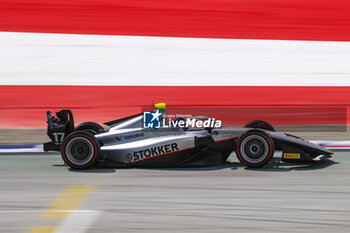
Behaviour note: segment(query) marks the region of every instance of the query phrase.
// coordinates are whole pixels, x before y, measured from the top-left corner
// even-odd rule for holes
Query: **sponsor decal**
[[[130,139],[138,137],[143,137],[144,135],[144,133],[134,133],[136,134],[124,135],[123,138],[127,140]]]
[[[298,153],[284,153],[283,156],[283,158],[288,159],[300,159],[300,154]]]
[[[128,162],[134,162],[137,160],[141,160],[152,157],[160,155],[169,153],[174,152],[179,150],[178,145],[177,143],[170,143],[172,144],[168,144],[154,147],[133,152],[134,153],[128,153],[125,158]]]
[[[131,162],[132,161],[132,157],[131,153],[128,153],[125,158],[127,160],[125,161]]]
[[[117,139],[115,140],[121,141],[122,139],[126,140],[130,139],[144,136],[144,133],[135,133],[137,134],[122,135],[114,137]]]

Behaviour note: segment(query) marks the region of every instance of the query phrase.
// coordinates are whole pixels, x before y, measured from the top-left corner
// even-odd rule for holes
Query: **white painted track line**
[[[71,232],[78,233],[82,233],[87,232],[87,231],[95,222],[100,215],[101,213],[100,211],[88,210],[84,211],[73,211],[68,217],[64,219],[58,229],[55,233],[73,233]]]

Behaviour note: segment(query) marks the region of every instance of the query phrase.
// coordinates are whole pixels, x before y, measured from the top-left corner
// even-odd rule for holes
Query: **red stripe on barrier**
[[[45,114],[46,110],[56,111],[62,109],[72,109],[77,122],[90,121],[104,122],[139,113],[144,106],[151,106],[153,102],[166,102],[169,110],[174,109],[200,115],[207,115],[224,121],[222,123],[239,125],[244,124],[251,120],[266,120],[273,124],[284,125],[306,125],[331,124],[340,125],[346,123],[346,109],[350,104],[350,87],[235,87],[231,86],[225,87],[216,86],[214,87],[204,86],[187,87],[173,86],[43,86],[0,86],[0,128],[19,127],[45,127]]]
[[[205,1],[193,0],[184,1],[158,0],[143,1],[139,0],[74,0],[0,0],[0,31],[41,32],[64,33],[97,34],[130,35],[192,37],[219,38],[283,39],[298,40],[323,40],[350,41],[350,1],[346,0],[331,1],[327,0],[254,0],[250,1],[236,0],[209,0]]]

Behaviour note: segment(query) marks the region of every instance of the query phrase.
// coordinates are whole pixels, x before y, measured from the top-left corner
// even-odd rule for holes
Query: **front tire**
[[[270,161],[273,156],[274,152],[274,144],[271,138],[266,133],[257,130],[253,130],[246,133],[240,136],[236,144],[236,155],[240,162],[249,167],[254,168],[262,167],[266,165]]]
[[[252,121],[246,124],[244,127],[249,128],[255,128],[267,130],[275,132],[276,131],[272,125],[265,121],[259,120],[256,120]]]
[[[84,131],[77,131],[68,135],[62,144],[61,151],[61,155],[64,162],[72,168],[77,169],[86,169],[91,167],[97,163],[100,152],[100,148],[99,144],[94,135],[88,132]]]

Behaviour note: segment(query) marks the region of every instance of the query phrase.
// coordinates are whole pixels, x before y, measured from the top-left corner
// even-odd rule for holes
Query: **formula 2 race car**
[[[139,114],[105,123],[108,129],[94,122],[86,122],[75,127],[72,111],[68,110],[61,110],[55,116],[48,111],[47,116],[48,129],[47,133],[52,142],[44,143],[44,151],[60,151],[64,162],[72,168],[77,169],[85,169],[97,165],[108,165],[118,167],[124,166],[135,167],[169,167],[192,166],[206,166],[224,164],[232,152],[235,152],[240,162],[249,167],[263,167],[270,161],[274,154],[275,150],[282,150],[282,160],[290,162],[307,162],[318,161],[331,157],[332,152],[324,148],[289,134],[275,132],[274,128],[265,121],[253,121],[242,127],[232,127],[226,126],[218,127],[211,125],[207,127],[180,127],[176,124],[185,121],[193,122],[211,120],[207,117],[194,117],[186,119],[175,119],[172,127],[145,128],[144,113]],[[166,109],[164,103],[154,105],[156,109],[152,118],[166,118]]]

